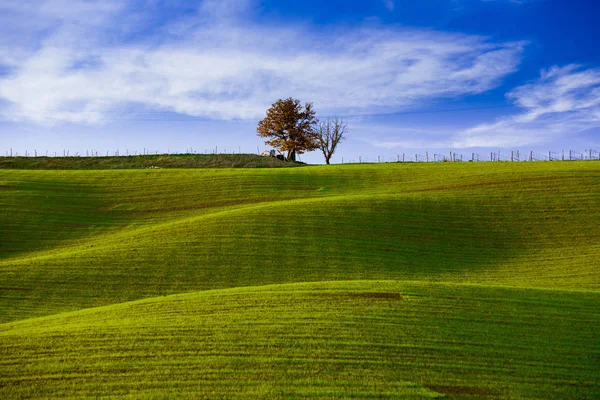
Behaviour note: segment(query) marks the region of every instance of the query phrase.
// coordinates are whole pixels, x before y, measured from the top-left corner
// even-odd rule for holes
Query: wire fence
[[[473,153],[459,153],[455,152],[441,153],[435,153],[425,152],[425,154],[413,153],[400,153],[395,156],[389,156],[385,157],[379,156],[375,157],[341,158],[341,163],[383,163],[398,162],[402,163],[429,162],[528,162],[551,161],[600,161],[600,152],[592,149],[587,149],[583,151],[563,150],[556,152],[550,151],[546,153],[535,152],[533,151],[523,152],[519,150],[505,151],[497,151],[484,154],[472,152]]]
[[[133,156],[156,155],[184,155],[215,154],[242,154],[241,146],[227,148],[221,148],[217,147],[209,149],[195,149],[191,147],[184,150],[156,150],[148,148],[143,148],[140,152],[136,149],[116,149],[102,150],[90,149],[83,151],[73,151],[66,149],[59,151],[53,151],[33,149],[33,151],[28,150],[20,151],[12,149],[6,150],[4,156],[7,157],[124,157]],[[255,152],[248,152],[245,154],[252,154]],[[257,147],[258,154],[261,154]]]
[[[582,151],[566,150],[544,152],[513,150],[508,151],[504,150],[494,151],[487,153],[461,153],[450,151],[446,153],[437,152],[413,153],[399,153],[394,156],[360,156],[352,158],[344,157],[338,158],[342,164],[349,163],[392,163],[453,162],[528,162],[551,161],[600,161],[600,152],[593,149],[587,149]],[[184,150],[153,150],[149,148],[143,148],[140,152],[136,149],[124,149],[102,150],[90,149],[83,151],[71,151],[67,149],[60,151],[41,151],[37,149],[21,151],[11,149],[5,150],[5,157],[121,157],[159,155],[187,155],[248,154],[267,155],[269,151],[261,151],[257,146],[256,151],[242,152],[241,146],[225,148],[221,148],[217,146],[213,148],[195,149],[191,147]]]

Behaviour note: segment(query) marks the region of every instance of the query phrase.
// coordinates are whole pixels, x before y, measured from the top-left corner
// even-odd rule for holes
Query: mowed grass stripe
[[[108,394],[128,398],[164,398],[170,395],[191,398],[443,398],[551,398],[555,399],[594,398],[600,395],[598,375],[600,344],[596,336],[600,328],[599,293],[487,287],[469,285],[382,281],[356,281],[303,284],[231,289],[179,295],[0,325],[0,396],[7,398],[27,396],[39,398],[82,398]]]

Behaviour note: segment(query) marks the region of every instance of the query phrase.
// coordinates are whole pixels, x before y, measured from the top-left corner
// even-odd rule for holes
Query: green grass
[[[93,398],[107,394],[127,398],[316,398],[401,398],[414,399],[449,398],[530,399],[591,399],[600,396],[598,376],[600,345],[597,336],[600,326],[598,310],[599,293],[590,293],[383,281],[346,281],[221,290],[158,298],[15,323],[0,325],[0,397],[52,398],[56,397]]]
[[[0,169],[58,170],[71,170],[94,169],[98,170],[111,169],[143,169],[166,168],[264,168],[291,167],[303,165],[298,163],[280,161],[275,158],[263,157],[252,154],[158,154],[154,155],[83,157],[0,157]]]
[[[502,163],[350,165],[276,169],[66,170],[0,170],[0,353],[0,398],[120,395],[153,398],[179,397],[270,398],[374,397],[525,398],[595,398],[599,395],[600,363],[598,328],[600,316],[600,164],[592,162]]]

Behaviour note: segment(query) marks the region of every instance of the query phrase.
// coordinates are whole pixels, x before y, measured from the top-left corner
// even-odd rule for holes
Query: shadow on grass
[[[481,203],[454,197],[431,199],[412,196],[358,196],[350,197],[285,201],[216,214],[150,229],[139,230],[112,238],[99,238],[95,248],[89,246],[53,256],[5,266],[17,272],[5,276],[5,287],[35,289],[27,292],[5,291],[0,312],[1,322],[163,295],[213,289],[284,283],[368,279],[393,279],[438,280],[446,274],[493,267],[525,251],[518,234],[520,226],[507,216],[508,208],[491,207],[482,209]]]
[[[260,269],[241,280],[231,276],[236,285],[241,285],[246,278],[251,278],[251,284],[278,283],[283,276],[289,281],[344,279],[429,279],[434,275],[485,268],[505,262],[527,250],[522,238],[521,211],[505,200],[503,204],[486,204],[466,198],[448,196],[430,199],[417,196],[397,197],[383,196],[336,200],[328,199],[310,204],[259,209],[247,212],[237,223],[222,220],[219,226],[205,226],[217,239],[205,244],[222,256],[214,258],[222,270],[237,265]],[[264,221],[259,227],[253,221]]]
[[[4,211],[0,214],[0,260],[24,255],[36,251],[54,248],[63,244],[99,235],[105,232],[107,228],[125,222],[126,215],[108,210],[108,205],[104,202],[101,190],[91,185],[84,185],[62,181],[58,182],[46,180],[22,180],[4,184],[0,191],[0,202]]]

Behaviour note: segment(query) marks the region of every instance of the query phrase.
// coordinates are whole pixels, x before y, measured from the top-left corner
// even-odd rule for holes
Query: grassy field
[[[354,165],[275,169],[76,170],[2,170],[0,174],[0,398],[94,397],[109,395],[136,398],[444,398],[590,399],[600,397],[600,164],[592,162],[555,163],[467,163]]]

